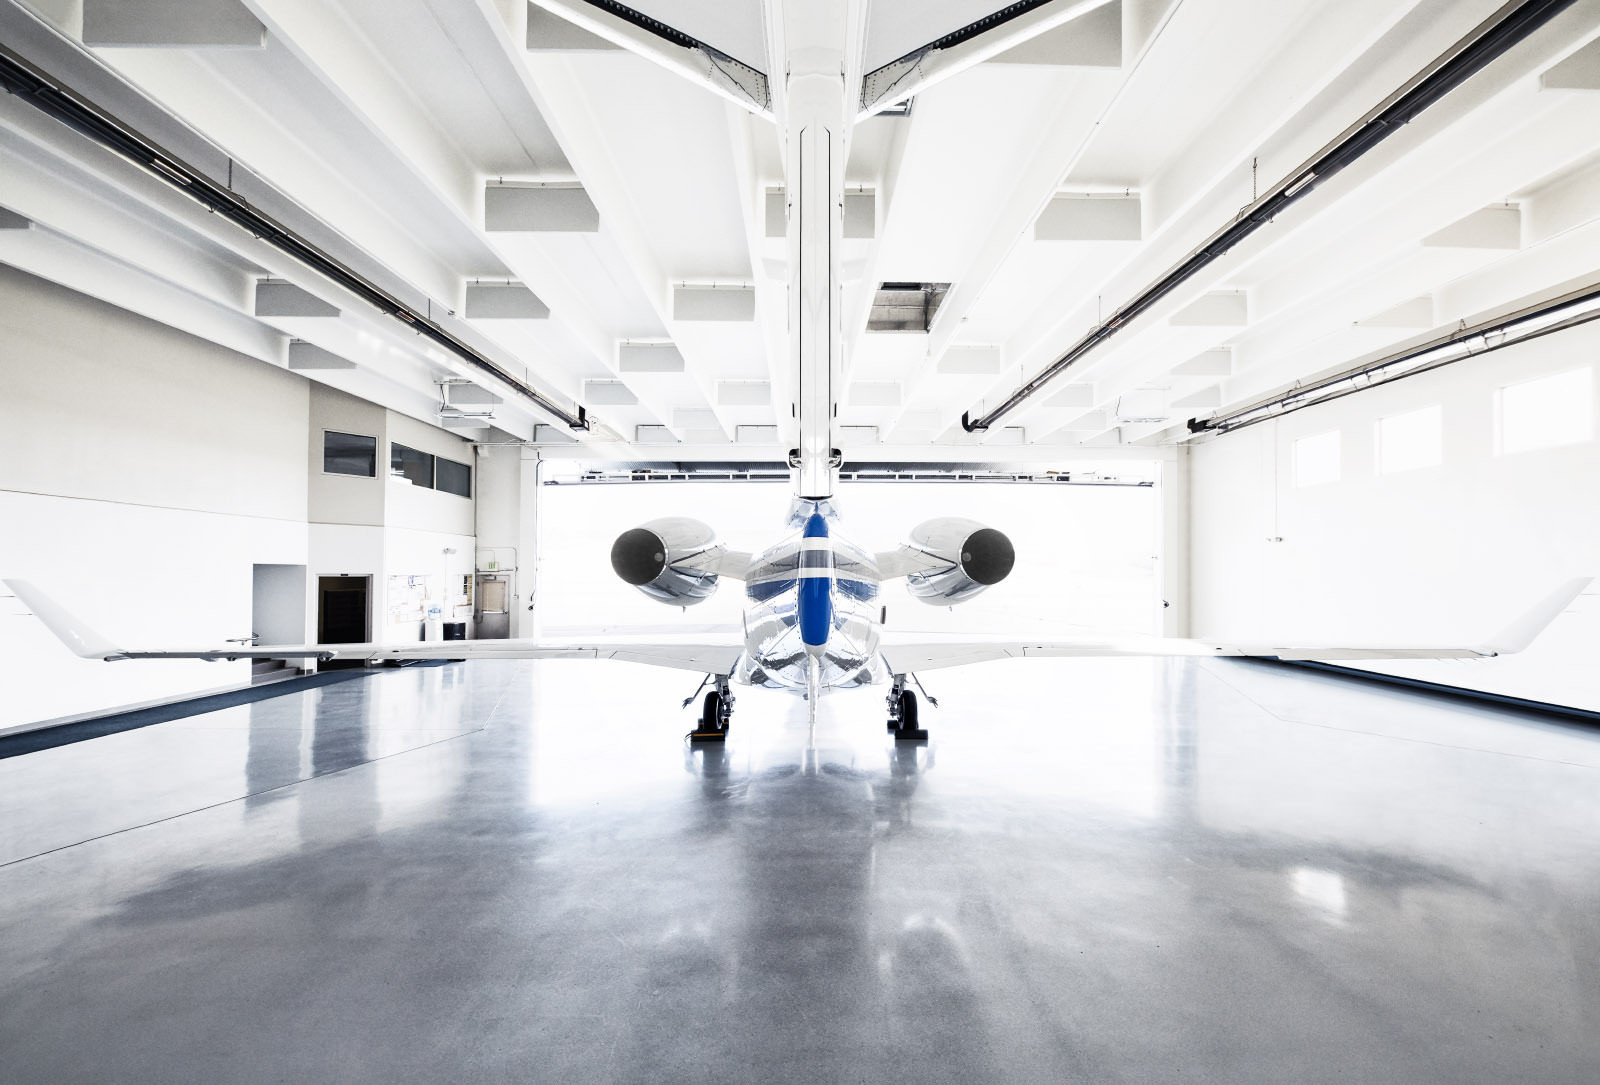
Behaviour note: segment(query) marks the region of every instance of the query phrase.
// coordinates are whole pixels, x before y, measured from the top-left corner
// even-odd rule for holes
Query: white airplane
[[[835,439],[836,389],[844,386],[840,305],[844,172],[852,127],[880,103],[908,95],[949,73],[1097,6],[1105,0],[1032,0],[1014,4],[873,73],[861,71],[864,6],[849,0],[776,0],[769,29],[782,80],[773,81],[612,0],[536,0],[539,5],[713,90],[777,124],[784,145],[788,267],[788,412],[778,412],[790,437],[795,494],[785,539],[758,556],[724,549],[708,525],[684,517],[657,520],[621,534],[612,548],[612,565],[622,579],[661,601],[684,607],[709,597],[722,577],[744,581],[747,601],[742,635],[724,639],[621,637],[564,642],[513,640],[262,646],[148,650],[121,647],[87,628],[25,580],[4,582],[71,650],[88,659],[193,658],[199,659],[302,658],[378,661],[493,658],[607,658],[700,672],[714,688],[705,695],[697,737],[715,742],[727,734],[733,703],[731,684],[770,686],[806,693],[813,726],[819,697],[825,690],[888,682],[889,727],[900,739],[922,739],[916,696],[907,685],[921,671],[1011,657],[1058,656],[1238,656],[1301,660],[1484,658],[1522,650],[1589,582],[1570,581],[1487,644],[1467,647],[1243,645],[1167,638],[1059,639],[892,633],[883,629],[876,594],[884,581],[903,576],[919,599],[940,605],[961,603],[1006,578],[1014,564],[1013,546],[1002,532],[953,516],[924,522],[898,550],[872,556],[841,537],[832,498],[840,461]]]
[[[881,626],[877,594],[882,582],[904,575],[914,596],[937,605],[959,604],[1005,578],[1014,563],[1013,547],[1001,532],[955,517],[930,520],[913,531],[911,542],[894,551],[871,556],[834,532],[837,518],[828,500],[797,497],[792,504],[789,536],[757,557],[725,549],[706,525],[689,518],[658,519],[620,535],[612,548],[612,565],[620,577],[653,598],[684,607],[710,598],[722,576],[745,581],[744,633],[723,638],[624,636],[568,640],[500,640],[161,648],[126,648],[96,633],[26,580],[8,579],[3,582],[75,655],[93,660],[295,658],[380,661],[583,658],[611,659],[703,673],[713,689],[706,693],[695,741],[723,741],[731,723],[733,684],[785,689],[806,695],[812,727],[822,692],[888,682],[889,729],[898,740],[925,740],[916,695],[908,686],[919,672],[1005,658],[1171,656],[1252,657],[1285,660],[1476,659],[1520,652],[1585,589],[1588,578],[1569,581],[1488,642],[1473,646],[1312,646],[1263,643],[1252,645],[1142,636],[1056,639],[890,632]]]

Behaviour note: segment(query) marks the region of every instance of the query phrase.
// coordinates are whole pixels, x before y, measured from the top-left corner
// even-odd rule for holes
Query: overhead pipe
[[[1077,343],[986,415],[975,419],[965,412],[960,422],[967,433],[986,430],[1153,306],[1270,221],[1383,142],[1397,130],[1571,5],[1575,0],[1525,0],[1503,8],[1331,144],[1294,171],[1150,286],[1081,338]]]
[[[1227,433],[1389,383],[1600,319],[1600,284],[1593,284],[1510,314],[1454,331],[1447,335],[1239,409],[1205,419],[1193,418],[1186,423],[1190,434]]]
[[[509,373],[419,312],[271,218],[252,208],[228,189],[215,185],[175,156],[125,126],[106,111],[58,83],[9,50],[0,45],[0,84],[11,94],[154,175],[173,188],[293,258],[515,391],[547,414],[574,430],[587,431],[591,425],[581,403],[573,413]]]

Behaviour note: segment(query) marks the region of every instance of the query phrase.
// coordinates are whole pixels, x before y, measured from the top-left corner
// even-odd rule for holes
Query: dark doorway
[[[329,644],[362,643],[369,640],[368,599],[371,578],[367,576],[318,577],[318,643]],[[342,666],[362,666],[362,661],[332,661],[321,665],[321,669],[336,669]]]

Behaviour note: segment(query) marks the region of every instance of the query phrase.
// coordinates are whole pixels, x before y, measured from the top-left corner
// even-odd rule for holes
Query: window
[[[1377,430],[1379,473],[1388,474],[1435,466],[1442,462],[1442,409],[1437,405],[1379,419]]]
[[[1503,387],[1496,392],[1496,448],[1498,453],[1507,454],[1585,442],[1592,437],[1593,383],[1591,369],[1584,368]]]
[[[377,438],[331,431],[324,431],[324,460],[323,469],[324,473],[369,477],[376,477],[376,454]]]
[[[467,498],[471,498],[471,467],[443,457],[438,457],[436,465],[436,485],[439,490]]]
[[[391,451],[390,478],[397,481],[403,479],[416,486],[427,488],[434,488],[434,456],[396,443],[391,443]]]
[[[1341,445],[1340,432],[1335,430],[1297,440],[1293,443],[1293,461],[1294,483],[1296,487],[1307,487],[1339,481],[1341,464]]]

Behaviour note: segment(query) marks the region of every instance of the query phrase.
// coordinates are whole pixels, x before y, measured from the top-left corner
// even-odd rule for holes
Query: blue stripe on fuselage
[[[820,647],[827,643],[832,622],[831,575],[801,578],[798,590],[798,617],[802,642],[811,647]],[[826,520],[818,513],[813,513],[806,523],[803,533],[804,537],[826,539],[829,534]],[[831,556],[831,551],[816,551]]]

